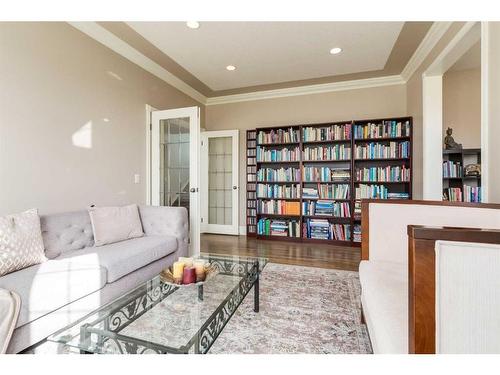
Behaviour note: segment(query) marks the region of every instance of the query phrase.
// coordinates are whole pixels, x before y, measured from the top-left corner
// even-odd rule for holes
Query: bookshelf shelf
[[[348,159],[344,160],[302,160],[302,163],[350,163],[351,161],[351,159]]]
[[[287,143],[260,143],[259,146],[266,147],[279,147],[291,145],[298,145],[301,143],[299,142],[289,142]]]
[[[318,145],[325,144],[330,144],[347,143],[351,143],[351,140],[349,139],[341,139],[339,140],[327,140],[309,141],[303,141],[302,144],[305,145],[309,145],[320,144]]]
[[[259,197],[255,193],[248,204],[255,209],[247,219],[256,224],[253,233],[258,239],[281,240],[355,246],[360,246],[361,236],[359,197],[379,196],[386,198],[412,199],[412,117],[369,120],[355,120],[328,123],[256,128],[247,132],[247,141],[251,141],[247,151],[254,155],[253,164],[246,164],[253,168],[247,184],[251,189],[246,192],[264,191],[265,195],[287,195],[295,198]],[[282,204],[299,205],[299,215],[259,213],[259,208]],[[262,178],[267,176],[292,177],[294,181],[257,181],[257,175]],[[405,179],[403,181],[367,181],[362,178],[369,178]],[[393,156],[381,158],[359,158],[365,156]],[[333,179],[330,181],[319,181],[315,178]],[[257,155],[261,158],[272,160],[256,161]],[[279,158],[293,160],[272,161]],[[265,183],[267,187],[256,187]],[[350,215],[346,217],[333,216],[338,215]],[[321,198],[322,194],[331,198]],[[282,201],[273,203],[269,200]],[[306,181],[305,176],[312,179]],[[377,174],[372,174],[373,169]]]
[[[358,184],[409,184],[412,182],[408,181],[356,181],[353,183]]]
[[[301,162],[299,161],[257,161],[257,165],[262,164],[297,164]]]
[[[481,164],[481,149],[475,148],[471,149],[443,150],[443,200],[453,201],[476,202],[481,202],[482,198],[481,179],[481,175],[465,175],[465,167],[470,164]]]
[[[377,158],[373,159],[355,159],[355,162],[374,162],[383,161],[381,162],[388,161],[409,161],[412,159],[408,158]]]
[[[392,137],[372,138],[363,138],[355,139],[354,141],[355,143],[360,142],[375,142],[394,141],[406,141],[410,140],[410,137],[409,136],[406,136],[402,137]]]
[[[275,214],[261,213],[257,213],[257,216],[263,217],[267,217],[284,218],[300,218],[301,216],[302,215],[286,214]]]

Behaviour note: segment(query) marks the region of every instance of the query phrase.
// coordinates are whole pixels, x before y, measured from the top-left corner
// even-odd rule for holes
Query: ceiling
[[[479,41],[466,52],[448,71],[457,71],[480,68],[481,64],[481,42]]]
[[[199,29],[189,29],[184,22],[127,22],[129,26],[140,35],[214,91],[339,75],[381,70],[386,64],[405,22],[200,22]],[[332,55],[328,52],[334,47],[340,47],[344,50],[339,55]],[[231,73],[224,68],[228,65],[234,65],[237,69]]]
[[[334,85],[339,88],[358,81],[361,86],[365,82],[401,82],[405,70],[431,28],[433,22],[201,22],[199,29],[189,29],[185,22],[101,22],[94,23],[71,23],[77,28],[123,54],[154,74],[162,77],[182,91],[202,102],[208,98],[221,98],[231,96],[275,92],[282,90],[305,90]],[[446,30],[447,24],[437,25],[431,39],[436,38]],[[329,53],[333,47],[342,47],[342,53],[334,55]],[[226,71],[228,65],[237,66],[235,71]]]

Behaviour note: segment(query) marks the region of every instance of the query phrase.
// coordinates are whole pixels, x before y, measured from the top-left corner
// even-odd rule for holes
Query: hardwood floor
[[[216,254],[250,256],[259,256],[268,258],[270,262],[306,266],[357,271],[361,257],[361,250],[357,247],[334,246],[330,245],[311,243],[301,243],[282,241],[258,240],[252,237],[208,234],[202,234],[201,239],[201,251]]]

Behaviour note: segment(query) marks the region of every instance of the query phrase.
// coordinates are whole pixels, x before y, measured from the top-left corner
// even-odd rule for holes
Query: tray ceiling
[[[145,39],[210,88],[215,91],[334,76],[382,70],[385,66],[405,22],[200,22],[199,29],[189,29],[184,22],[128,22],[127,24]],[[328,52],[334,47],[340,47],[344,50],[339,55],[332,55]],[[235,71],[226,71],[227,64],[237,66]]]

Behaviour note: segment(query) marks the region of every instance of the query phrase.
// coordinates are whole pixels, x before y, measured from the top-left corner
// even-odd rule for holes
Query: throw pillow
[[[40,219],[36,209],[32,209],[22,213],[0,217],[0,276],[37,264],[47,261],[44,252],[44,248],[40,226]]]
[[[93,230],[95,246],[99,246],[129,239],[143,236],[143,231],[137,205],[136,204],[120,207],[93,207],[89,208],[89,213]]]

